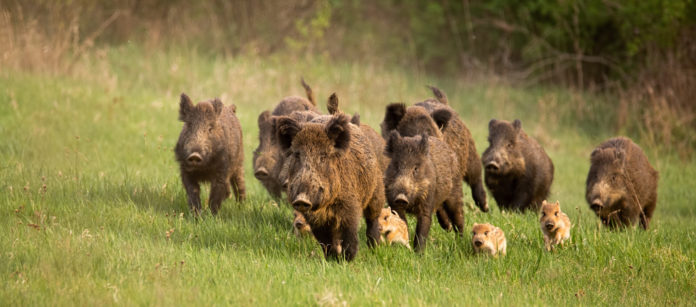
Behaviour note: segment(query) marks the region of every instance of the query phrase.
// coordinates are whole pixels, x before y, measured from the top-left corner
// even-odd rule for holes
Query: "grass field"
[[[591,149],[615,133],[606,99],[550,88],[517,89],[491,80],[475,81],[444,79],[403,70],[316,60],[239,58],[219,59],[182,51],[154,53],[131,46],[94,52],[75,64],[72,73],[59,75],[0,70],[0,232],[1,305],[249,305],[470,305],[477,304],[532,305],[578,304],[583,305],[692,305],[696,299],[696,162],[679,160],[665,148],[643,148],[660,174],[658,205],[651,229],[614,232],[599,228],[583,197]],[[321,102],[335,90],[346,113],[360,112],[362,120],[377,129],[388,101],[417,102],[430,96],[426,83],[441,87],[474,135],[479,153],[486,149],[487,123],[492,118],[507,119],[520,118],[526,131],[540,141],[555,163],[556,171],[550,200],[559,200],[574,224],[571,244],[553,253],[545,253],[536,215],[501,213],[489,195],[492,211],[486,215],[473,207],[469,188],[465,188],[467,228],[475,222],[491,222],[504,230],[508,239],[508,256],[500,259],[473,256],[469,238],[457,239],[434,224],[428,248],[421,256],[399,247],[366,248],[363,224],[360,251],[352,263],[325,262],[317,244],[310,238],[296,239],[291,232],[291,210],[285,202],[275,203],[251,174],[251,153],[257,144],[256,116],[285,96],[303,93],[299,81],[302,76],[312,85]],[[226,200],[219,215],[195,219],[189,213],[172,150],[182,124],[177,121],[178,96],[183,90],[197,101],[219,96],[226,103],[235,103],[243,128],[248,199],[243,203]]]

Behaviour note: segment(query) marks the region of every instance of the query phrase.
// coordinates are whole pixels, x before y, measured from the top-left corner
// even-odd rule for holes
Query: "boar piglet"
[[[216,215],[221,205],[222,201],[228,197],[232,186],[237,202],[245,199],[245,185],[243,171],[243,158],[242,133],[239,122],[235,114],[236,106],[226,106],[218,99],[199,103],[194,105],[186,94],[181,94],[179,118],[184,124],[175,148],[175,156],[180,165],[182,183],[187,193],[189,208],[199,215],[201,209],[200,194],[200,182],[211,182],[209,205],[212,213]]]
[[[628,138],[619,137],[607,140],[598,146],[591,154],[591,164],[586,183],[586,199],[591,208],[606,226],[615,227],[634,225],[639,221],[642,228],[647,229],[657,203],[657,193],[658,173],[650,164],[642,149]]]
[[[259,138],[259,144],[253,153],[253,161],[254,175],[272,196],[277,198],[281,196],[282,188],[282,182],[279,178],[283,163],[284,157],[279,144],[276,138],[275,123],[274,116],[288,115],[296,111],[308,112],[314,114],[318,114],[315,104],[314,96],[310,87],[302,79],[302,84],[306,91],[308,99],[296,96],[286,97],[277,104],[272,111],[265,111],[260,114],[258,118]]]
[[[336,114],[327,123],[307,122],[300,122],[290,117],[280,117],[277,121],[278,138],[282,146],[288,153],[286,160],[288,184],[286,194],[294,209],[302,213],[311,228],[313,234],[320,244],[327,259],[339,259],[352,260],[358,252],[358,231],[360,216],[364,216],[367,226],[368,245],[372,247],[380,240],[379,226],[377,220],[384,201],[384,188],[380,181],[381,175],[376,154],[371,148],[369,142],[358,127],[349,123],[350,118],[344,114]]]
[[[443,229],[449,230],[452,222],[456,232],[461,235],[463,228],[463,214],[462,185],[458,170],[458,162],[456,156],[444,142],[435,137],[430,137],[425,134],[413,137],[402,137],[398,131],[392,131],[387,142],[386,153],[391,159],[390,163],[385,174],[384,183],[389,206],[397,212],[402,219],[406,221],[405,213],[414,214],[417,218],[417,226],[413,245],[416,251],[421,251],[425,246],[430,229],[433,212],[437,210],[439,223]]]
[[[553,179],[554,169],[553,163],[541,146],[524,132],[518,119],[511,123],[507,121],[492,119],[489,124],[489,146],[484,152],[482,158],[485,171],[485,183],[501,209],[509,209],[522,211],[528,209],[538,209],[542,202],[548,196]]]

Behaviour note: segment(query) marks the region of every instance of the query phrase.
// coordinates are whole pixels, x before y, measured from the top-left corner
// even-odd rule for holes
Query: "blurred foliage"
[[[696,26],[696,7],[693,0],[539,0],[524,1],[508,0],[432,0],[307,0],[223,1],[144,0],[100,1],[0,0],[0,7],[14,22],[35,22],[46,35],[67,31],[75,33],[75,39],[88,38],[98,30],[95,41],[112,44],[141,41],[151,45],[178,45],[191,46],[212,53],[234,54],[245,53],[268,55],[279,53],[302,54],[323,54],[336,58],[370,60],[401,65],[413,65],[427,72],[460,74],[472,71],[490,71],[510,74],[513,78],[543,81],[552,78],[574,84],[585,75],[594,82],[625,77],[628,70],[641,65],[647,50],[672,47],[683,29]]]

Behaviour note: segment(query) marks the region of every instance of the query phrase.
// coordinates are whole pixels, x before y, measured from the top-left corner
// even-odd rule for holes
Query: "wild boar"
[[[260,114],[258,118],[259,136],[259,144],[253,153],[253,159],[254,175],[262,184],[272,196],[277,198],[281,197],[282,187],[282,182],[279,178],[283,163],[284,157],[276,139],[274,116],[288,115],[295,111],[304,111],[318,114],[315,104],[314,96],[310,87],[302,79],[302,83],[307,93],[308,99],[296,96],[287,97],[280,101],[272,111],[265,111]]]
[[[554,167],[552,161],[541,146],[524,132],[520,121],[516,120],[511,123],[507,121],[492,119],[489,123],[489,146],[484,152],[482,158],[485,169],[485,181],[486,185],[498,204],[503,209],[522,211],[529,209],[538,209],[543,200],[547,199],[554,176]]]
[[[505,256],[506,254],[507,241],[504,232],[499,228],[491,224],[487,223],[482,224],[474,223],[472,231],[472,243],[475,253],[484,253],[496,257],[500,254]]]
[[[474,203],[484,212],[489,211],[486,195],[481,178],[481,163],[470,132],[453,109],[449,106],[446,96],[437,88],[431,87],[437,99],[429,99],[410,107],[400,103],[394,103],[387,106],[384,120],[381,124],[382,136],[386,139],[391,130],[396,130],[403,136],[414,136],[424,133],[444,140],[458,157],[460,178],[470,186]]]
[[[366,219],[368,246],[374,247],[380,239],[379,226],[377,219],[384,202],[384,188],[380,181],[381,177],[376,154],[372,149],[367,139],[360,129],[349,123],[350,118],[344,114],[335,114],[327,123],[300,122],[290,117],[282,117],[277,120],[277,135],[282,148],[287,152],[287,196],[294,209],[302,213],[310,226],[314,236],[320,244],[327,259],[343,259],[350,261],[357,255],[359,245],[357,232],[361,215]]]
[[[643,229],[647,229],[656,206],[657,196],[658,172],[652,167],[642,149],[627,137],[616,137],[608,140],[600,144],[591,154],[591,164],[586,183],[586,199],[592,210],[601,220],[604,225],[612,227],[619,227],[633,225],[639,222]]]
[[[245,197],[245,186],[243,170],[243,148],[241,127],[235,113],[236,109],[234,105],[226,106],[218,99],[202,102],[194,105],[186,94],[181,94],[179,118],[184,124],[174,151],[176,158],[180,165],[182,183],[187,193],[189,207],[195,214],[199,214],[201,209],[199,182],[211,182],[209,205],[212,213],[217,214],[223,200],[229,197],[231,185],[237,201],[242,201]]]
[[[485,190],[483,186],[482,171],[482,165],[471,133],[455,110],[449,106],[447,97],[439,88],[430,86],[430,88],[437,99],[428,99],[414,105],[424,107],[438,124],[443,133],[444,140],[456,154],[458,158],[460,166],[460,172],[463,176],[464,181],[470,186],[473,200],[476,205],[484,212],[489,211]],[[438,114],[446,114],[451,113],[443,117],[438,118]],[[448,113],[441,113],[444,109]]]
[[[438,211],[438,220],[443,229],[448,230],[452,227],[450,223],[454,223],[454,230],[461,235],[464,226],[461,178],[458,172],[458,162],[456,156],[444,142],[435,137],[429,137],[426,133],[413,137],[402,137],[398,131],[392,131],[385,150],[391,161],[385,173],[384,184],[389,206],[398,213],[401,218],[406,222],[406,213],[414,214],[417,219],[416,234],[413,242],[415,251],[421,251],[425,246],[430,229],[433,212]]]
[[[541,206],[539,223],[542,231],[545,243],[545,248],[549,251],[556,245],[560,244],[563,245],[566,240],[570,239],[570,230],[572,225],[568,216],[563,212],[561,210],[559,200],[554,203],[548,203],[545,199]]]

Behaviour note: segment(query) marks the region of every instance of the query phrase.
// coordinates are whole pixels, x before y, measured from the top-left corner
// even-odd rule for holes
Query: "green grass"
[[[600,98],[551,88],[518,89],[486,81],[445,80],[404,70],[316,60],[238,58],[220,60],[182,51],[149,53],[132,46],[95,52],[79,62],[72,73],[56,76],[16,71],[0,71],[0,232],[1,305],[186,305],[190,304],[281,305],[398,305],[504,304],[509,305],[637,305],[692,304],[696,298],[696,208],[693,204],[696,184],[696,163],[677,160],[667,149],[644,148],[660,174],[659,203],[651,229],[614,232],[599,228],[584,199],[584,183],[592,148],[612,135],[611,114]],[[545,252],[535,214],[501,214],[491,197],[492,212],[485,214],[473,209],[468,187],[465,192],[467,228],[475,222],[491,222],[504,230],[508,239],[508,256],[497,259],[473,256],[469,238],[459,239],[434,225],[430,244],[421,256],[399,247],[366,248],[362,225],[360,253],[352,263],[325,262],[312,238],[296,239],[291,230],[291,209],[284,203],[276,204],[251,175],[251,151],[257,146],[256,116],[288,94],[301,94],[300,77],[305,77],[322,101],[335,90],[345,112],[359,112],[363,121],[377,128],[387,102],[398,101],[413,103],[431,96],[424,84],[440,85],[473,133],[479,153],[486,149],[487,120],[520,118],[526,130],[541,141],[557,166],[550,199],[559,200],[574,224],[571,244],[553,253]],[[172,150],[182,124],[177,121],[178,94],[184,91],[197,101],[219,96],[226,103],[235,103],[243,126],[248,200],[243,203],[225,200],[220,215],[194,219],[188,212]]]

